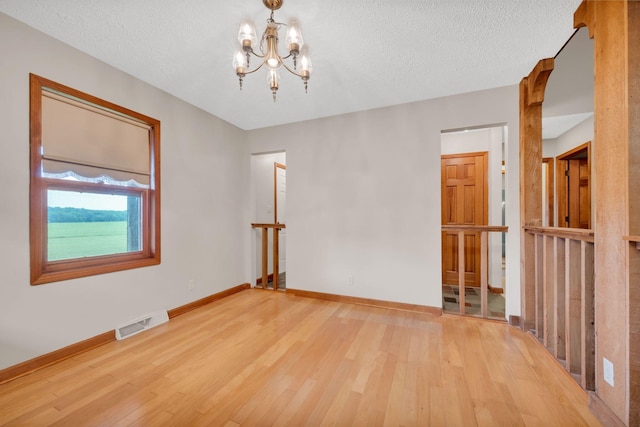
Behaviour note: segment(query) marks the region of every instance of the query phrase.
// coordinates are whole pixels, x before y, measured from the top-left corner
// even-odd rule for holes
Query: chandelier
[[[257,41],[255,28],[249,23],[243,23],[240,28],[238,38],[242,48],[234,56],[233,66],[239,79],[240,90],[242,90],[243,80],[246,75],[255,72],[264,66],[267,70],[267,80],[273,96],[273,101],[276,102],[276,94],[279,84],[279,69],[282,67],[290,73],[303,79],[306,94],[308,87],[308,82],[312,69],[311,63],[307,55],[301,53],[303,45],[303,39],[299,28],[294,22],[288,25],[274,21],[274,11],[282,6],[283,0],[263,0],[263,4],[272,11],[267,22],[267,26],[260,40],[258,53],[253,49]],[[283,25],[288,27],[287,35],[285,40],[288,47],[288,55],[281,57],[278,48],[278,31]],[[254,69],[250,69],[250,56],[258,57],[260,62]],[[291,59],[292,67],[288,66],[284,61]],[[298,59],[300,55],[300,68],[298,71]]]

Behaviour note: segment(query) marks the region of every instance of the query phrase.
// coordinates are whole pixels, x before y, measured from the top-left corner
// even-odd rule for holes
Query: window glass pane
[[[47,257],[48,261],[61,260],[142,251],[142,216],[142,200],[140,195],[116,195],[103,193],[80,192],[64,190],[47,190],[47,199],[48,216]]]

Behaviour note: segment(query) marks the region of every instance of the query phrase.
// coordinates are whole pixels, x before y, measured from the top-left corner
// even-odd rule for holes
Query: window
[[[30,78],[30,160],[31,164],[30,219],[31,284],[35,285],[69,279],[152,265],[160,263],[160,150],[160,122],[138,113],[32,74]]]

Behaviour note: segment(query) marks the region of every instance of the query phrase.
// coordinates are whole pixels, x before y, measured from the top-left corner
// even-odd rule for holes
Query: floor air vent
[[[166,311],[161,311],[152,313],[130,321],[115,328],[116,334],[116,339],[121,340],[127,338],[143,331],[159,325],[165,323],[169,320],[168,315]]]

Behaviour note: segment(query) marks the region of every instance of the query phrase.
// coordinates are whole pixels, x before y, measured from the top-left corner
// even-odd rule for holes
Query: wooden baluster
[[[569,372],[573,374],[581,374],[581,342],[582,338],[581,315],[581,241],[570,239],[566,239],[567,246],[565,255],[566,275],[566,312],[565,334],[567,339],[566,352],[566,367]]]
[[[268,283],[268,228],[263,226],[262,231],[262,254],[261,252],[262,260],[262,288],[266,290]]]
[[[535,323],[536,337],[541,341],[544,337],[544,240],[544,236],[535,234],[535,239],[534,254],[535,264],[534,262],[535,273],[534,277],[535,283]]]
[[[481,314],[483,318],[488,318],[488,309],[487,305],[488,299],[488,282],[487,278],[488,268],[488,236],[486,231],[482,231],[480,234],[481,240],[481,258],[480,263],[481,285]]]
[[[553,307],[555,321],[553,327],[554,334],[553,353],[556,358],[560,360],[566,360],[566,329],[565,325],[566,315],[566,282],[565,257],[566,239],[558,237],[554,237],[554,269],[553,278],[554,284]]]
[[[555,354],[555,341],[553,337],[553,333],[555,326],[554,297],[555,253],[554,249],[555,243],[555,237],[551,236],[545,236],[543,246],[543,335],[543,342],[545,347],[550,350],[552,354]]]
[[[458,274],[459,296],[459,310],[460,314],[464,315],[465,313],[466,296],[465,291],[466,291],[465,282],[465,266],[464,243],[464,231],[458,231]]]
[[[273,289],[274,291],[278,289],[279,279],[279,233],[280,229],[274,226],[273,231]]]
[[[581,246],[581,299],[582,303],[581,322],[583,330],[583,335],[581,345],[582,365],[582,387],[587,390],[595,390],[595,328],[594,330],[595,316],[594,283],[594,244],[582,241]]]

